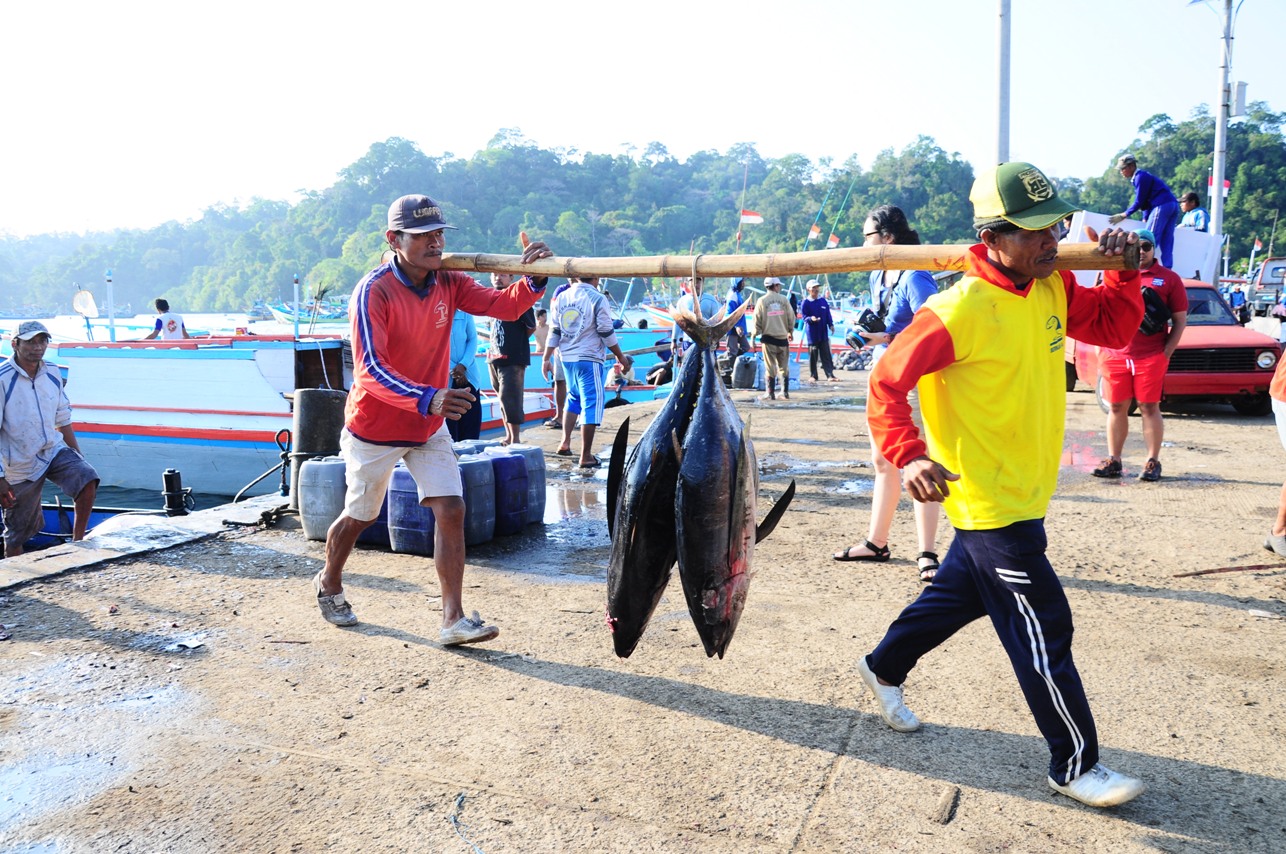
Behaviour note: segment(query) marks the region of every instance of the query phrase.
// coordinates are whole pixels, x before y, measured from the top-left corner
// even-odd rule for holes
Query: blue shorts
[[[567,377],[568,389],[566,404],[567,413],[575,415],[583,415],[583,424],[598,426],[602,421],[605,399],[602,363],[590,361],[564,362],[563,366]]]

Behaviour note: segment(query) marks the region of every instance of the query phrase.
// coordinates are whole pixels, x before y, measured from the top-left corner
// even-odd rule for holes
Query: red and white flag
[[[820,227],[816,224],[811,226],[808,236],[807,235],[806,242],[819,238],[821,233]]]
[[[827,249],[833,249],[839,247],[839,237],[835,234],[831,234],[827,241]]]
[[[1258,252],[1262,250],[1263,246],[1261,240],[1256,236],[1254,243],[1254,251]]]
[[[758,213],[753,211],[743,209],[740,213],[740,222],[744,224],[762,224],[764,221],[763,217]]]

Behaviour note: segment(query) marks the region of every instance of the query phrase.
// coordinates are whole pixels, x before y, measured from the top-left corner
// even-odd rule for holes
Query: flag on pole
[[[817,224],[813,224],[806,239],[806,242],[819,238],[821,233],[821,229]]]
[[[827,249],[833,249],[839,247],[839,237],[835,234],[831,234],[827,241]]]
[[[758,213],[753,211],[742,209],[740,213],[740,222],[744,224],[762,224],[764,221],[763,217]]]
[[[1254,251],[1261,251],[1263,247],[1262,243],[1258,237],[1256,237],[1254,243]]]

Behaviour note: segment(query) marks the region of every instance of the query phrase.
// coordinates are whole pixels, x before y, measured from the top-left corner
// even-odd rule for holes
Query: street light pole
[[[1009,161],[1010,112],[1010,75],[1011,19],[1010,0],[999,0],[998,59],[998,115],[996,163],[1004,163]]]
[[[1223,0],[1219,102],[1218,115],[1216,119],[1212,181],[1210,191],[1210,231],[1221,235],[1224,206],[1223,190],[1226,171],[1228,125],[1231,99],[1229,81],[1232,47],[1232,0]]]

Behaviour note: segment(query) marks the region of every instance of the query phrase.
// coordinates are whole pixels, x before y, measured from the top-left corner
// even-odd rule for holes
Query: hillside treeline
[[[84,236],[52,235],[0,239],[0,309],[68,313],[76,284],[101,293],[104,271],[113,270],[115,300],[145,312],[152,298],[163,295],[183,311],[239,311],[259,300],[273,303],[290,299],[296,273],[309,293],[346,294],[381,255],[387,205],[404,192],[426,192],[440,201],[458,230],[448,234],[448,251],[517,253],[519,230],[548,243],[559,255],[602,256],[735,252],[744,180],[745,207],[763,215],[764,223],[740,226],[742,253],[820,250],[833,227],[841,246],[861,246],[863,218],[873,206],[891,202],[904,208],[926,244],[973,241],[968,197],[975,167],[924,136],[900,151],[885,150],[864,170],[856,160],[813,162],[799,154],[765,160],[752,145],[736,145],[726,152],[702,151],[680,161],[655,141],[638,153],[606,155],[540,149],[515,130],[501,130],[485,148],[468,158],[427,156],[408,140],[393,138],[374,144],[364,156],[341,171],[332,187],[308,193],[295,204],[258,198],[242,208],[215,205],[194,221]],[[1132,151],[1143,168],[1164,178],[1177,194],[1196,189],[1205,200],[1215,125],[1204,105],[1182,123],[1157,114],[1140,126],[1140,137],[1103,152],[1104,173],[1084,179],[1058,176],[1059,191],[1090,209],[1113,213],[1128,205],[1131,190],[1112,167],[1119,152]],[[1243,262],[1256,235],[1267,243],[1274,219],[1286,200],[1286,149],[1281,130],[1283,118],[1259,102],[1229,129],[1228,177],[1233,181],[1224,219],[1234,258]],[[865,274],[830,276],[831,287],[841,291],[865,289]],[[820,239],[806,240],[815,220],[822,230]],[[666,290],[672,283],[652,282],[653,290]]]

